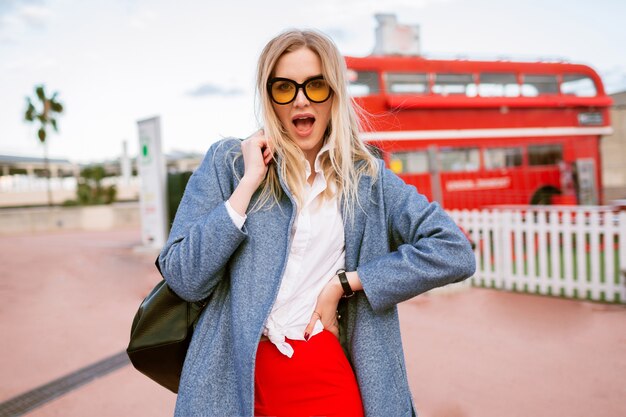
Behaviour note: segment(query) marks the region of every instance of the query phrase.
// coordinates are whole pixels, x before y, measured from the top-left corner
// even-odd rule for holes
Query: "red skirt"
[[[284,355],[269,341],[261,341],[257,350],[255,373],[255,416],[275,416],[279,417],[310,416],[363,416],[363,409],[359,389],[352,369],[336,337],[330,331],[325,330],[310,338],[308,342],[288,340],[294,349],[294,355],[290,358]]]

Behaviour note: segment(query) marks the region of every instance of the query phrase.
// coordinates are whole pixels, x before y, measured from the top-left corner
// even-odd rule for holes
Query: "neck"
[[[306,180],[309,184],[310,185],[312,184],[316,174],[315,169],[315,161],[317,153],[311,155],[310,153],[305,153],[305,158],[307,161],[309,165],[311,172],[309,176]]]
[[[309,162],[310,166],[312,172],[314,172],[314,167],[317,156],[324,144],[321,140],[314,149],[303,151],[305,159]]]
[[[315,161],[317,156],[324,144],[323,141],[320,141],[315,148],[308,150],[303,150],[304,156],[308,162],[311,170],[311,174],[307,180],[310,185],[315,177]]]
[[[305,158],[308,162],[311,170],[311,174],[315,172],[315,162],[317,154],[317,153],[311,155],[305,154]]]

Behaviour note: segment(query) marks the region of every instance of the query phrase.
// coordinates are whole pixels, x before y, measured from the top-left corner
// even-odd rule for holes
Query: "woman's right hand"
[[[273,156],[271,146],[271,141],[265,135],[262,128],[242,142],[242,153],[244,161],[244,175],[241,181],[248,183],[254,189],[258,188],[264,179],[267,173],[269,163],[271,163]]]
[[[253,195],[264,179],[267,173],[269,163],[272,161],[273,155],[271,147],[271,141],[264,135],[264,131],[261,129],[242,142],[241,146],[244,163],[244,175],[230,197],[229,202],[232,208],[242,216],[245,216],[249,204]]]

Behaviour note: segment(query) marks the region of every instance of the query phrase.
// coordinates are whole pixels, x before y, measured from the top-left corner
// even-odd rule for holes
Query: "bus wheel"
[[[546,186],[537,190],[533,195],[530,202],[531,205],[552,205],[552,197],[556,195],[560,195],[561,191],[554,187],[550,186]]]

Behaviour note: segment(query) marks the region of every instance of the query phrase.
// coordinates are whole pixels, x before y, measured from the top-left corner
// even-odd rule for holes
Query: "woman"
[[[184,364],[176,410],[178,416],[324,415],[409,416],[415,413],[406,377],[396,305],[427,290],[464,279],[474,273],[474,259],[468,241],[441,208],[426,199],[384,167],[383,162],[374,158],[359,138],[357,118],[347,91],[345,64],[333,42],[319,32],[291,30],[270,41],[259,58],[257,85],[265,128],[244,141],[229,138],[213,145],[189,182],[159,262],[169,286],[187,301],[211,298],[198,323]]]

